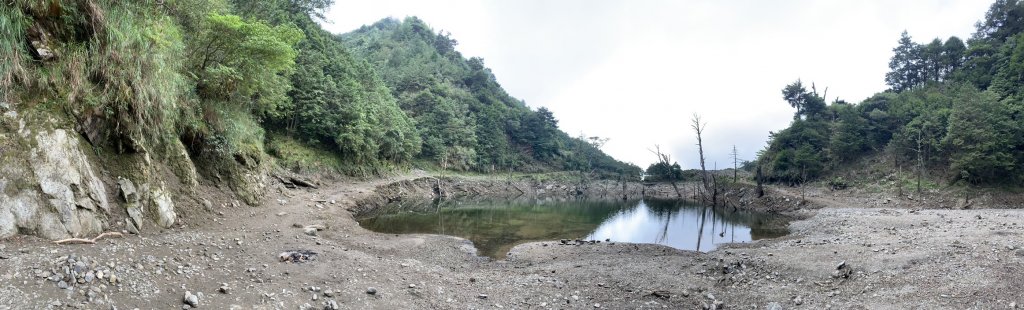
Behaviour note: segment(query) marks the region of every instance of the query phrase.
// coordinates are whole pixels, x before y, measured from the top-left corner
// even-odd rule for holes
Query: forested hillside
[[[544,108],[534,111],[504,92],[480,59],[464,59],[455,49],[455,39],[435,33],[415,17],[403,22],[388,19],[341,38],[322,29],[317,22],[332,0],[172,0],[157,2],[130,2],[99,0],[56,0],[48,1],[15,1],[0,8],[0,85],[4,107],[56,117],[77,129],[96,149],[109,151],[112,155],[147,154],[163,159],[181,144],[206,177],[238,183],[276,164],[294,170],[326,168],[349,174],[367,175],[420,163],[455,170],[486,172],[575,170],[596,172],[607,176],[638,175],[638,168],[612,159],[595,147],[601,139],[584,140],[571,137],[557,128],[557,118]]]
[[[827,104],[817,90],[798,81],[786,86],[782,91],[783,99],[797,110],[790,128],[772,133],[766,149],[761,152],[758,161],[767,179],[787,183],[797,183],[825,176],[867,156],[883,156],[894,171],[903,171],[911,176],[929,178],[949,183],[1020,185],[1024,179],[1024,96],[1024,37],[1024,2],[1016,0],[998,0],[990,8],[983,20],[976,24],[976,31],[965,43],[961,38],[935,39],[926,43],[916,43],[908,33],[903,33],[894,49],[885,80],[890,88],[855,105],[840,100]]]
[[[596,170],[609,174],[639,175],[639,168],[616,161],[597,149],[604,141],[597,137],[571,137],[558,129],[556,117],[543,106],[534,112],[523,102],[512,97],[503,90],[481,58],[465,59],[455,48],[458,42],[448,34],[435,32],[423,21],[415,17],[408,17],[403,22],[390,17],[342,36],[343,41],[358,55],[368,60],[382,77],[403,110],[416,120],[419,135],[422,139],[422,152],[417,156],[455,169],[485,171],[505,170],[514,167],[536,170],[558,169],[586,171]]]

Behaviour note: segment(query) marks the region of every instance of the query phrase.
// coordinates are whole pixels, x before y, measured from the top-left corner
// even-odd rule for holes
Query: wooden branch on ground
[[[81,244],[94,244],[101,239],[108,236],[123,237],[122,233],[116,232],[104,232],[95,237],[91,239],[79,238],[72,238],[57,240],[53,242],[56,244],[72,244],[76,243]]]

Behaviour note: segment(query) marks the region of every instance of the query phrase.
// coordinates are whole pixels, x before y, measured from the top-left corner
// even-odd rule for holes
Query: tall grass
[[[25,34],[28,27],[27,19],[21,11],[12,6],[5,6],[0,6],[0,101],[8,102],[12,100],[13,91],[13,87],[21,83],[28,79],[28,73],[25,67],[25,63],[27,56],[27,52],[25,49]]]

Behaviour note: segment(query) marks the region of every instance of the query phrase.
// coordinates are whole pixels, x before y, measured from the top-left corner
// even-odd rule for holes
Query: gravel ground
[[[433,235],[386,235],[363,230],[353,218],[356,201],[395,179],[360,182],[340,182],[312,190],[288,190],[269,197],[265,206],[254,208],[224,204],[207,213],[191,212],[184,221],[193,225],[102,240],[95,244],[58,245],[32,237],[18,237],[0,242],[0,309],[187,309],[473,309],[498,308],[525,309],[656,309],[1010,309],[1024,303],[1024,211],[994,209],[976,210],[869,208],[831,200],[820,209],[798,211],[814,215],[790,225],[791,236],[723,247],[709,253],[682,251],[655,245],[611,243],[564,245],[557,241],[527,243],[513,248],[507,260],[493,261],[476,256],[472,244],[461,238]],[[281,254],[300,261],[280,261]]]

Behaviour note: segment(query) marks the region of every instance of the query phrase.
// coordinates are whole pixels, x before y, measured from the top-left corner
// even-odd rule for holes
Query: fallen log
[[[81,244],[94,244],[101,239],[108,236],[123,237],[122,233],[116,232],[104,232],[95,237],[91,239],[79,238],[72,238],[57,240],[53,242],[56,244],[72,244],[76,243]]]

